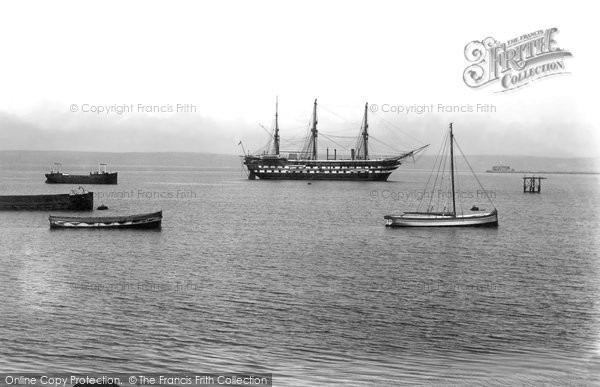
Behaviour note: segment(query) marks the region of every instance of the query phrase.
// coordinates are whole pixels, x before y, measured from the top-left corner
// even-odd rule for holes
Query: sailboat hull
[[[495,210],[489,212],[453,216],[453,215],[434,213],[407,213],[400,215],[387,215],[384,217],[387,221],[386,226],[391,227],[498,227],[498,218],[497,211]]]

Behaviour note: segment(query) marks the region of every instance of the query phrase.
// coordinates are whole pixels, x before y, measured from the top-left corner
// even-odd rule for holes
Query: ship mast
[[[274,151],[275,155],[279,155],[280,151],[280,140],[278,122],[278,96],[276,99],[276,104],[275,123],[274,144]]]
[[[366,103],[365,106],[364,119],[362,137],[363,137],[364,157],[365,160],[369,159],[368,158],[368,103]]]
[[[452,197],[453,211],[453,215],[456,216],[455,195],[455,191],[454,170],[454,166],[453,145],[454,140],[453,137],[453,132],[452,123],[450,123],[450,142],[451,174],[451,179]]]
[[[314,102],[312,126],[311,132],[312,134],[312,156],[313,160],[317,160],[317,137],[318,133],[317,128],[317,100],[316,98]]]

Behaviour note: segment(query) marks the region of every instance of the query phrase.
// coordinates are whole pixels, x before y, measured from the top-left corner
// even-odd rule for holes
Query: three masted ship
[[[318,147],[317,110],[317,100],[315,100],[313,110],[310,131],[307,144],[301,152],[288,152],[286,156],[280,152],[280,139],[278,121],[278,111],[276,103],[275,123],[272,152],[268,153],[255,155],[245,154],[243,163],[246,167],[248,172],[248,179],[275,179],[298,180],[349,180],[372,181],[384,181],[408,158],[413,156],[428,145],[395,156],[384,158],[372,158],[369,153],[368,112],[368,104],[365,104],[364,116],[360,133],[356,148],[351,149],[350,158],[338,158],[337,151],[331,157],[328,149],[326,159],[319,159]]]

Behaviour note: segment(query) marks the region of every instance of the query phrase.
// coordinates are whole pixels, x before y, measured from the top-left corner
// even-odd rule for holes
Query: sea
[[[415,209],[429,175],[428,168],[402,166],[385,182],[269,181],[248,180],[237,156],[185,154],[99,154],[68,152],[0,152],[0,194],[68,193],[78,186],[44,184],[44,175],[54,161],[62,161],[65,172],[88,173],[99,162],[109,162],[109,170],[118,171],[119,185],[91,185],[82,187],[94,192],[95,206],[106,204],[108,211],[93,211],[93,216],[132,214],[163,210],[161,230],[51,230],[47,212],[0,212],[0,371],[13,373],[108,372],[137,373],[272,373],[274,386],[519,385],[600,385],[600,174],[547,174],[539,194],[523,193],[522,174],[476,173],[487,193],[461,188],[461,203],[468,212],[472,203],[489,210],[488,195],[500,214],[498,228],[386,228],[384,216]]]

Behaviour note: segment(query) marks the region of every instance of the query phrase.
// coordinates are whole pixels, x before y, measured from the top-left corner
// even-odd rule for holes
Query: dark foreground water
[[[6,372],[273,372],[275,385],[396,385],[400,384],[585,385],[600,384],[600,203],[599,176],[557,175],[544,182],[542,195],[522,194],[521,175],[480,175],[484,186],[493,192],[501,223],[497,229],[385,229],[383,215],[406,210],[429,176],[426,172],[398,170],[388,183],[247,181],[237,167],[170,166],[162,159],[161,167],[113,165],[120,173],[118,186],[89,186],[96,194],[96,206],[104,202],[111,210],[95,215],[164,211],[163,231],[49,230],[46,212],[0,212],[0,368]],[[38,167],[0,167],[0,193],[62,193],[73,187],[44,185],[42,174],[50,160],[43,160]]]

